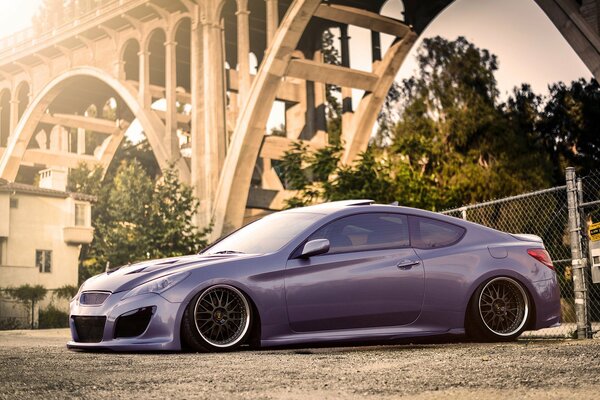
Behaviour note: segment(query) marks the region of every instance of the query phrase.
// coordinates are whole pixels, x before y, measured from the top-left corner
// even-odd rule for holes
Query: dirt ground
[[[556,399],[598,399],[600,395],[600,340],[577,341],[563,340],[523,340],[507,344],[454,343],[357,347],[286,349],[235,352],[224,354],[134,354],[74,352],[66,349],[68,330],[47,330],[43,331],[0,331],[0,399],[128,398],[153,399],[384,399],[404,397],[419,399],[445,399],[449,397],[465,399],[497,398]]]

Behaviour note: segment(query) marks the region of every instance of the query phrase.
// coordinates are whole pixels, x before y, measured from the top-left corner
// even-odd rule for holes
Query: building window
[[[50,273],[52,265],[52,250],[36,250],[36,265],[41,273]]]
[[[10,198],[10,208],[16,209],[17,208],[19,203],[17,198]]]
[[[86,205],[84,204],[75,204],[75,226],[86,226],[86,216],[87,212]]]

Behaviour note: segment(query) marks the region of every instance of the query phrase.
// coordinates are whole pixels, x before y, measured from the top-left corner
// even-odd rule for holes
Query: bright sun
[[[31,19],[42,3],[43,0],[20,0],[16,1],[2,0],[0,3],[0,37],[4,37],[21,30],[29,28],[31,25]]]

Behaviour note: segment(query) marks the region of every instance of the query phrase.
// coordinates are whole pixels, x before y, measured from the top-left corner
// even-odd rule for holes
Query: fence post
[[[567,167],[566,172],[567,200],[568,206],[568,223],[570,238],[570,243],[574,285],[575,309],[577,325],[577,339],[584,339],[588,337],[588,323],[586,302],[587,296],[584,274],[584,270],[587,260],[583,256],[581,241],[581,221],[579,215],[579,201],[574,167]]]

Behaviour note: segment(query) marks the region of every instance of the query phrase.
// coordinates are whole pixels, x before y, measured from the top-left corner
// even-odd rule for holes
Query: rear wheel
[[[225,351],[234,349],[244,343],[251,325],[252,313],[250,305],[244,294],[234,287],[227,285],[216,285],[205,290],[194,297],[186,309],[182,323],[182,339],[188,346],[197,351]]]
[[[467,328],[467,333],[475,339],[493,341],[507,341],[516,339],[525,329],[530,313],[530,304],[528,295],[522,285],[512,278],[504,277],[496,277],[482,284],[474,294],[469,307],[469,316]]]

